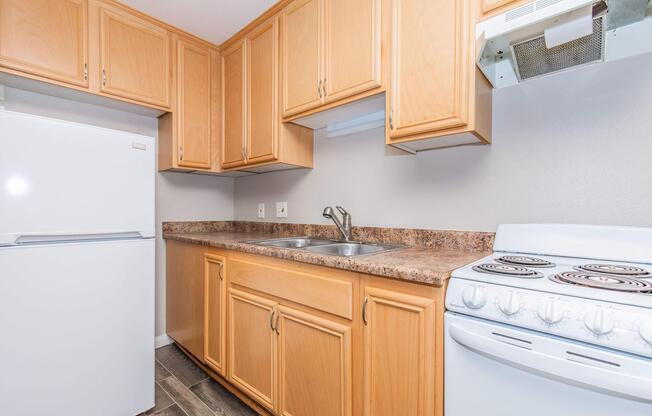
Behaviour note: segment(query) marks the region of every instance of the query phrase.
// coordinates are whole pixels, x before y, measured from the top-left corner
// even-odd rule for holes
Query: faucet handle
[[[350,215],[344,208],[340,206],[336,206],[337,210],[344,216]]]

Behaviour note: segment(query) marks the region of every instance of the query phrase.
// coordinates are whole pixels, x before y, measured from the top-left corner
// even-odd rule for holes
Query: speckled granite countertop
[[[221,222],[165,223],[163,229],[163,237],[167,239],[261,255],[403,280],[424,284],[439,286],[448,278],[453,270],[490,254],[493,241],[493,233],[372,228],[368,227],[354,228],[354,239],[370,242],[407,245],[406,249],[350,258],[322,254],[301,250],[262,246],[249,243],[247,241],[306,235],[314,237],[335,238],[331,226],[297,225],[287,225],[267,223]]]

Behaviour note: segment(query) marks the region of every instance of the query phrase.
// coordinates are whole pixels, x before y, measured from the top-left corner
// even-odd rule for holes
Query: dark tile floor
[[[142,414],[149,416],[256,416],[257,414],[236,397],[212,379],[179,349],[174,343],[156,350],[155,383],[155,407]]]

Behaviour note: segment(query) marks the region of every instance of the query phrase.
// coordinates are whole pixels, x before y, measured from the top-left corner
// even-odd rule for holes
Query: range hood
[[[629,56],[652,50],[652,27],[648,0],[539,0],[524,5],[481,22],[476,27],[476,36],[480,46],[476,64],[496,89],[563,70],[622,57]],[[617,29],[623,29],[624,38],[613,41]],[[637,27],[624,29],[628,25]]]

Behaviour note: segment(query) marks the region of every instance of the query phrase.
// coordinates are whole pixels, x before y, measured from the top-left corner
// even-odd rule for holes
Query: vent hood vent
[[[652,17],[645,18],[648,11],[648,0],[600,0],[539,0],[522,6],[479,23],[476,28],[477,37],[481,45],[477,60],[478,66],[495,88],[513,85],[526,80],[568,69],[609,60],[609,54],[620,57],[629,56],[652,50],[652,42],[641,34],[652,33]],[[644,29],[625,30],[626,47],[622,39],[613,44],[626,51],[612,51],[606,47],[617,28],[640,21]]]

